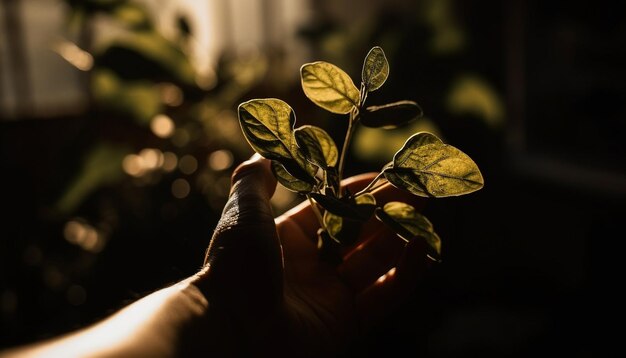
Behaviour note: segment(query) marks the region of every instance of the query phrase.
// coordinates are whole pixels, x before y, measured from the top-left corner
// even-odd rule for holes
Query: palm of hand
[[[383,316],[391,311],[397,302],[408,295],[422,272],[421,267],[424,263],[424,247],[418,243],[407,250],[404,243],[378,221],[371,219],[362,229],[356,245],[345,250],[343,262],[337,266],[319,259],[316,233],[318,225],[310,206],[304,203],[276,219],[276,225],[282,248],[284,275],[284,301],[294,329],[298,336],[305,337],[319,348],[323,345],[335,351],[339,347],[367,329]],[[378,201],[386,202],[402,198],[406,200],[405,194],[390,186],[386,186],[374,193]],[[365,174],[344,181],[352,193],[368,184],[376,174]]]
[[[277,218],[273,218],[269,201],[276,185],[267,163],[256,161],[238,168],[234,176],[231,196],[212,239],[205,263],[209,268],[202,280],[209,301],[222,316],[225,325],[236,326],[225,335],[231,344],[246,342],[245,353],[295,356],[326,356],[338,354],[351,341],[386,315],[403,299],[409,295],[424,272],[426,261],[423,240],[413,240],[407,245],[374,218],[364,224],[356,244],[345,250],[342,263],[336,266],[320,260],[317,245],[317,231],[319,225],[310,206],[305,202]],[[394,200],[416,199],[390,186],[385,186],[373,193],[380,204]],[[364,174],[344,181],[352,193],[367,185],[376,174]],[[264,166],[263,170],[253,170],[255,166]],[[415,203],[418,208],[424,203]]]

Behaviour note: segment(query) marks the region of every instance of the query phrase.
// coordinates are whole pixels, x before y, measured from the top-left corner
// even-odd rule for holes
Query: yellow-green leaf
[[[338,158],[338,151],[335,143],[328,133],[319,127],[308,125],[306,125],[295,129],[295,137],[298,145],[302,150],[305,157],[312,163],[324,169],[336,166]]]
[[[389,64],[382,48],[376,46],[371,49],[365,59],[362,70],[362,80],[365,87],[368,92],[373,92],[382,86],[388,77],[389,71]]]
[[[432,224],[425,216],[421,214],[411,205],[401,202],[389,202],[382,208],[377,208],[376,213],[376,217],[391,228],[399,236],[408,241],[413,239],[418,236],[424,238],[429,246],[428,255],[435,260],[439,260],[441,253],[441,240],[435,232]]]
[[[271,169],[278,182],[286,188],[292,191],[302,193],[308,193],[312,191],[314,187],[311,183],[297,178],[289,173],[282,164],[277,161],[272,161]]]
[[[254,99],[240,104],[238,110],[240,124],[245,138],[255,151],[265,158],[281,162],[292,176],[310,183],[315,183],[314,177],[318,168],[308,162],[300,152],[294,136],[295,114],[291,107],[282,100],[270,98],[268,99]]]
[[[407,100],[404,100],[378,106],[371,106],[366,108],[366,111],[361,111],[361,116],[360,123],[367,127],[390,129],[396,128],[407,124],[421,117],[423,114],[422,110],[416,102]]]
[[[238,110],[240,124],[245,138],[256,152],[268,159],[278,160],[283,159],[294,159],[293,153],[298,150],[293,133],[293,128],[295,124],[295,114],[290,106],[282,100],[270,98],[268,99],[254,99],[240,104]]]
[[[349,218],[355,220],[365,221],[370,218],[375,208],[376,200],[372,194],[366,193],[357,197],[352,199],[348,198],[342,198],[340,199],[330,195],[326,195],[318,193],[311,193],[310,195],[327,211],[345,218]]]
[[[325,211],[323,218],[327,231],[331,238],[337,242],[346,245],[352,244],[356,239],[361,225],[361,221],[351,219],[339,216],[327,211]]]
[[[342,114],[346,114],[350,112],[354,106],[358,106],[360,94],[349,75],[335,65],[321,61],[304,64],[301,68],[301,77],[302,87],[306,96],[317,105],[333,113]]]
[[[437,137],[429,133],[422,132],[416,134],[409,138],[402,149],[394,155],[393,167],[385,170],[384,174],[386,179],[394,186],[405,189],[418,196],[433,197],[444,197],[464,195],[483,188],[484,182],[482,175],[477,165],[469,156],[453,146],[445,144]]]

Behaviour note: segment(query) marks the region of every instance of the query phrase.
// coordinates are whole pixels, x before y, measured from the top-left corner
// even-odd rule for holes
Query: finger
[[[391,230],[378,221],[374,227],[367,232],[367,236],[361,239],[363,241],[353,248],[349,253],[345,255],[343,261],[338,268],[338,273],[346,284],[352,288],[354,292],[360,292],[385,273],[397,264],[398,260],[404,249],[406,243],[401,239]]]
[[[270,201],[276,186],[276,181],[270,169],[270,162],[256,155],[235,169],[232,176],[231,192],[220,219],[214,231],[205,260],[207,266],[205,282],[210,294],[218,290],[217,299],[234,304],[239,302],[244,305],[254,302],[259,305],[268,304],[267,300],[276,299],[280,295],[282,271],[281,251],[273,216]],[[213,285],[220,288],[216,290],[208,289]]]
[[[357,296],[356,303],[362,326],[366,329],[371,327],[390,314],[400,305],[406,302],[407,300],[416,290],[427,269],[426,244],[423,239],[418,238],[409,242],[406,246],[399,260],[397,265],[381,276],[362,292]]]
[[[305,237],[304,231],[293,221],[288,219],[283,221],[277,227],[283,250],[284,275],[286,283],[307,283],[319,281],[322,276],[324,262],[319,259],[317,244]],[[336,275],[333,267],[333,274]]]

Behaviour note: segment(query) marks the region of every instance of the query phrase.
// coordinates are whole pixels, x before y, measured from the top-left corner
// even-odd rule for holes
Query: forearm
[[[20,357],[103,357],[109,356],[158,357],[176,356],[181,345],[181,333],[199,326],[203,326],[202,321],[206,319],[209,304],[205,297],[193,283],[197,279],[195,276],[174,285],[155,292],[137,301],[104,320],[76,332],[42,342],[13,349],[0,353],[1,358]]]

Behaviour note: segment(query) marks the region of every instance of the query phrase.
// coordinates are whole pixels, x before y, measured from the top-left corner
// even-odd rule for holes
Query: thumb
[[[223,210],[222,215],[214,231],[205,259],[204,282],[210,302],[217,304],[219,302],[241,309],[247,306],[249,308],[262,307],[266,309],[277,302],[282,293],[282,265],[281,250],[270,201],[276,187],[276,181],[270,169],[270,161],[256,154],[251,159],[238,166],[232,174],[230,196]]]

